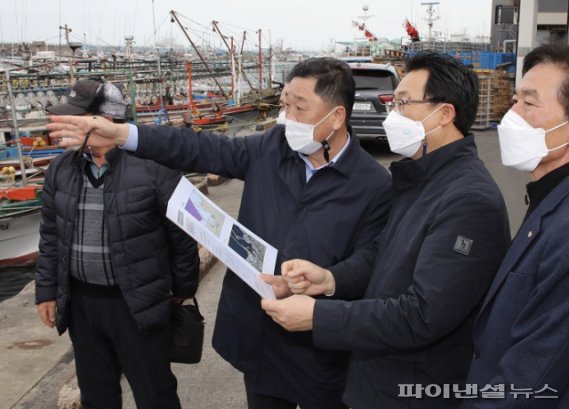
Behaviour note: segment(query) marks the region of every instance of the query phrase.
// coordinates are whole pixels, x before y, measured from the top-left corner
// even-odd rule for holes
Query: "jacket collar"
[[[556,186],[569,176],[569,163],[568,163],[552,171],[545,175],[539,180],[528,183],[526,187],[527,189],[527,194],[526,198],[529,202],[529,206],[527,211],[526,218],[538,206],[545,197],[547,197]]]
[[[358,160],[360,148],[360,144],[358,138],[354,133],[351,126],[348,126],[348,133],[350,136],[350,142],[346,150],[338,160],[329,167],[334,169],[343,175],[347,177],[350,175]],[[281,125],[277,125],[275,128],[275,132],[279,132],[285,147],[284,159],[299,159],[298,153],[292,150],[288,145],[285,135],[285,128]]]
[[[110,168],[115,167],[121,156],[121,155],[125,153],[122,149],[116,147],[108,151],[105,155],[106,161],[109,167]],[[89,161],[89,160],[82,155],[80,157],[80,163],[82,168],[84,168]]]
[[[125,151],[117,147],[116,147],[111,150],[105,154],[106,159],[109,165],[109,167],[115,167],[118,162],[120,158],[124,153],[125,155]]]
[[[393,179],[393,186],[394,190],[405,190],[424,183],[432,178],[438,172],[449,164],[461,161],[466,157],[478,155],[474,137],[472,132],[461,139],[440,148],[432,152],[421,158],[415,160],[407,158],[392,163],[390,169]]]

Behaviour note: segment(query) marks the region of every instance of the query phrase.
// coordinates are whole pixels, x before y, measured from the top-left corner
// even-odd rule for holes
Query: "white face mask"
[[[441,105],[421,121],[416,121],[402,115],[395,110],[391,111],[383,123],[386,133],[389,145],[391,151],[406,157],[412,157],[419,149],[423,140],[430,134],[440,128],[440,125],[427,133],[426,133],[422,123],[445,105]]]
[[[281,125],[285,125],[286,121],[286,113],[284,109],[282,109],[279,113],[278,117],[276,119],[276,123]]]
[[[285,118],[285,136],[291,149],[295,151],[306,155],[310,155],[322,148],[322,143],[314,141],[314,129],[319,125],[337,109],[335,107],[315,125],[305,124]],[[326,139],[327,140],[331,137],[334,131],[333,130]]]
[[[562,126],[566,125],[569,121],[564,122],[546,131],[541,128],[534,128],[529,124],[519,115],[510,109],[503,118],[498,128],[499,139],[501,152],[502,162],[505,166],[510,166],[522,171],[533,172],[541,161],[548,153],[569,145],[569,141],[553,149],[548,149],[546,143],[546,134]]]

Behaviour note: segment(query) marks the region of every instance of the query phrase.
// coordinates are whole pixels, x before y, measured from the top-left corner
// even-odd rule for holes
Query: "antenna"
[[[438,2],[422,2],[421,5],[426,6],[428,6],[427,10],[427,14],[428,16],[425,20],[426,20],[429,28],[428,38],[432,40],[432,29],[434,21],[440,19],[440,16],[438,16],[434,17],[435,10],[432,6],[437,5],[441,4]]]
[[[373,15],[368,15],[369,7],[366,3],[362,6],[363,16],[358,16],[358,18],[362,20],[365,27],[367,20],[375,16]]]

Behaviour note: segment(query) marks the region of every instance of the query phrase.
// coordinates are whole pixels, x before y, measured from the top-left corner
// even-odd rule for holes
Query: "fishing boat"
[[[34,264],[38,258],[39,227],[41,219],[41,199],[37,198],[30,200],[15,201],[9,200],[0,200],[0,268],[4,268],[25,266]]]
[[[204,56],[190,36],[185,25],[181,23],[179,15],[174,10],[170,11],[171,22],[177,24],[188,41],[215,85],[215,97],[197,101],[193,96],[192,62],[186,64],[189,103],[190,109],[188,114],[184,115],[184,121],[187,126],[217,125],[224,122],[224,117],[258,110],[260,104],[272,104],[276,107],[281,91],[280,87],[274,87],[274,67],[272,63],[272,50],[270,59],[271,65],[269,82],[269,87],[263,87],[263,55],[261,45],[262,36],[260,30],[258,30],[259,37],[258,42],[259,51],[258,56],[258,82],[255,86],[247,75],[243,61],[243,48],[246,36],[244,32],[242,39],[241,50],[237,53],[237,45],[234,38],[223,34],[217,21],[212,21],[213,30],[218,34],[226,48],[229,61],[230,90],[226,91],[218,79],[215,70]],[[244,94],[241,89],[241,80],[245,80],[248,85],[248,92]]]
[[[13,146],[2,150],[8,157],[7,152],[16,153],[17,158],[13,155],[0,161],[0,268],[7,268],[34,264],[38,257],[39,229],[41,218],[41,202],[42,184],[31,184],[27,173],[27,169],[34,166],[33,160],[42,160],[46,165],[49,160],[44,157],[36,158],[27,157],[33,163],[27,165],[24,156],[24,151],[20,139],[20,133],[15,109],[14,98],[11,87],[10,72],[6,70],[4,84],[0,84],[6,86],[6,92],[10,100],[13,124]],[[30,150],[37,147],[39,152],[42,147],[32,146]],[[51,150],[47,149],[44,153]]]
[[[216,129],[221,126],[225,125],[227,122],[227,116],[218,111],[219,112],[205,115],[200,114],[200,115],[193,114],[189,112],[184,113],[183,117],[185,126],[190,127],[197,131],[202,130],[209,130]]]

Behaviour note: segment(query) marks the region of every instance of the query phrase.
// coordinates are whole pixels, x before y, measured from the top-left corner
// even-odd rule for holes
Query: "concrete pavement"
[[[66,371],[72,358],[70,342],[68,336],[59,337],[54,329],[49,329],[40,322],[34,302],[34,286],[31,282],[21,293],[14,297],[0,303],[0,408],[26,408],[31,406],[19,405],[34,399],[34,389],[49,379],[53,390],[45,390],[45,395],[42,399],[44,406],[35,406],[44,409],[54,408],[53,404],[57,401],[57,394],[60,387],[75,373]],[[51,384],[56,374],[58,379],[55,385]]]
[[[503,166],[501,160],[498,135],[496,130],[487,130],[485,131],[476,131],[475,135],[480,157],[496,181],[503,195],[507,206],[512,236],[517,232],[524,218],[527,208],[524,202],[526,190],[526,184],[530,182],[530,178],[529,173],[519,171],[510,167]]]

